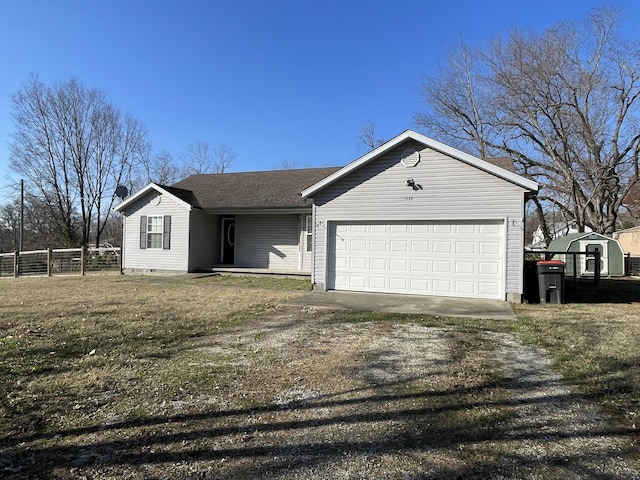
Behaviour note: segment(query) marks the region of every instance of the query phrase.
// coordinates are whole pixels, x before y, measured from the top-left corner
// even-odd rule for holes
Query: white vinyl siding
[[[191,211],[169,195],[163,195],[158,205],[151,201],[157,194],[153,191],[128,206],[126,210],[124,219],[123,240],[125,247],[123,255],[123,268],[125,272],[188,272],[189,215]],[[141,229],[140,220],[141,216],[152,217],[171,216],[170,248],[164,249],[162,244],[157,248],[140,248],[140,239]]]
[[[276,270],[299,270],[299,259],[300,217],[297,213],[290,215],[236,215],[236,266],[251,268],[266,268]]]
[[[506,299],[509,293],[521,294],[523,245],[524,189],[505,180],[413,141],[408,141],[375,159],[343,178],[314,194],[316,218],[315,249],[313,283],[327,286],[328,253],[326,244],[330,236],[326,226],[333,222],[358,222],[390,220],[408,223],[419,221],[447,221],[453,223],[457,221],[500,222],[508,227],[503,230],[504,243],[502,249],[504,260],[502,268],[505,276],[501,298]],[[420,161],[416,167],[405,167],[400,161],[401,152],[413,147],[420,152]],[[409,178],[415,182],[416,190],[406,185]]]
[[[189,271],[205,270],[210,269],[215,265],[219,263],[220,251],[220,240],[219,229],[220,217],[215,215],[210,215],[194,210],[191,213],[190,230],[191,229],[189,240],[190,244],[189,265]]]

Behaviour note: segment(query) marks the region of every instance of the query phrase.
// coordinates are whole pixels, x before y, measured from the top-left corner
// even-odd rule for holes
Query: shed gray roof
[[[613,239],[602,234],[594,232],[574,232],[562,237],[557,238],[552,240],[549,244],[547,248],[551,251],[562,251],[566,250],[572,242],[578,239],[585,237],[591,236],[591,235],[600,237],[606,240],[613,240]]]
[[[192,175],[167,188],[168,191],[198,208],[206,209],[281,208],[303,207],[307,205],[300,196],[300,192],[338,170],[339,167],[317,168],[214,174],[200,174]]]

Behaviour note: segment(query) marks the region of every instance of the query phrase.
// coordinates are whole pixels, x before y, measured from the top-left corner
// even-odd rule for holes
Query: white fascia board
[[[304,199],[313,195],[313,194],[348,174],[382,154],[390,150],[405,141],[411,139],[422,143],[426,146],[469,164],[517,185],[527,190],[534,192],[538,192],[538,184],[533,181],[516,174],[503,169],[486,161],[471,155],[437,141],[411,130],[407,130],[359,158],[315,184],[302,191],[301,195]]]
[[[166,190],[160,186],[154,183],[150,183],[134,194],[116,206],[114,209],[119,212],[126,208],[129,205],[137,200],[142,197],[150,191],[154,190],[163,195],[171,196],[176,202],[184,207],[189,210],[192,210],[192,205],[177,197]]]

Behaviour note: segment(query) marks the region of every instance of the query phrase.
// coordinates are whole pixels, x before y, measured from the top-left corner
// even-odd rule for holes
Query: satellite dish
[[[123,185],[118,185],[115,191],[115,195],[121,199],[123,200],[127,197],[129,193],[127,187]]]

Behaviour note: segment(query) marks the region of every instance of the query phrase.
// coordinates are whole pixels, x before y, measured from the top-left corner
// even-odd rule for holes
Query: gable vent
[[[406,149],[401,155],[401,163],[407,168],[411,167],[415,167],[420,161],[420,154],[417,150],[413,149]]]

